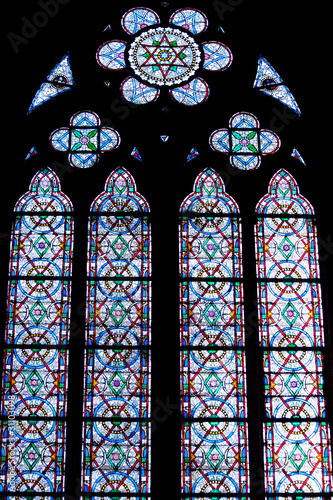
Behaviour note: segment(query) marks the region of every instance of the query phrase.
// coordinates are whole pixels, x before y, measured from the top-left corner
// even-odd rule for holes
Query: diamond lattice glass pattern
[[[241,255],[241,230],[238,207],[232,198],[225,193],[222,180],[212,169],[205,169],[196,180],[193,192],[184,201],[181,207],[180,240],[180,272],[182,280],[180,292],[181,342],[181,369],[182,373],[181,396],[183,422],[182,431],[182,492],[199,494],[210,493],[248,493],[247,413],[246,404],[243,299]]]
[[[263,356],[266,420],[263,431],[264,439],[265,483],[267,493],[287,494],[298,493],[304,495],[331,492],[330,430],[326,421],[325,402],[323,391],[323,356],[324,336],[319,275],[317,240],[313,208],[299,192],[298,186],[292,176],[284,170],[280,170],[271,181],[268,194],[262,198],[257,207],[256,239],[260,341],[264,349]]]

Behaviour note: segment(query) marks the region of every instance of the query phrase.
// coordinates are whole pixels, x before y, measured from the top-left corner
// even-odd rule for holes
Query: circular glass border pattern
[[[177,29],[159,27],[147,31],[135,38],[130,47],[129,52],[129,61],[134,73],[142,79],[156,85],[165,86],[178,85],[186,81],[193,76],[199,67],[201,56],[200,50],[198,45],[191,36]]]

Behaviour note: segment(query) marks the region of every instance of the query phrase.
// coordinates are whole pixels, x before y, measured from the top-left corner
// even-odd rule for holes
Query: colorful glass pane
[[[325,401],[323,391],[323,361],[324,331],[321,304],[321,291],[316,230],[313,207],[300,193],[295,180],[286,170],[280,170],[271,180],[268,194],[262,198],[257,206],[256,240],[260,342],[263,349],[263,358],[266,419],[263,430],[264,442],[265,483],[267,493],[288,494],[316,495],[330,491],[332,486],[331,471],[330,431],[325,418]]]
[[[150,493],[150,404],[150,303],[151,299],[150,282],[151,267],[150,260],[150,227],[148,219],[149,207],[144,198],[137,192],[133,178],[124,168],[119,168],[112,173],[107,180],[104,191],[93,202],[89,221],[86,343],[85,354],[85,378],[84,415],[86,419],[83,430],[82,489],[84,493],[116,493],[126,492],[126,496],[131,494]]]
[[[4,372],[1,402],[1,435],[3,464],[0,475],[1,489],[15,494],[33,491],[37,493],[57,493],[64,490],[65,451],[65,437],[67,406],[67,379],[72,257],[73,245],[73,223],[71,201],[61,192],[59,181],[55,174],[48,168],[40,171],[33,177],[29,191],[20,198],[15,207],[15,220],[12,228],[10,258],[4,362]]]
[[[247,423],[244,336],[241,229],[238,206],[232,198],[226,194],[222,179],[211,169],[207,168],[196,179],[193,193],[186,197],[180,208],[180,273],[181,277],[180,294],[181,338],[181,405],[183,421],[182,430],[182,494],[224,493],[229,494],[248,493],[248,462]]]

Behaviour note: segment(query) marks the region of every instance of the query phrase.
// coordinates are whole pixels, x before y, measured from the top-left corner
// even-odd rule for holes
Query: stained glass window
[[[329,425],[325,420],[325,401],[323,391],[323,360],[324,336],[317,240],[313,208],[301,194],[294,178],[286,170],[280,170],[271,180],[268,194],[263,197],[257,206],[256,240],[260,341],[262,347],[265,395],[264,450],[265,484],[266,492],[284,495],[296,494],[295,498],[311,498],[317,494],[331,492],[331,458]]]
[[[38,494],[60,493],[64,491],[66,415],[67,411],[67,377],[73,238],[72,206],[68,197],[61,192],[59,181],[50,168],[39,171],[33,178],[29,190],[19,199],[14,209],[15,215],[11,238],[4,362],[4,372],[1,402],[1,452],[2,466],[0,474],[0,490],[17,495],[32,492]]]
[[[89,222],[87,304],[85,355],[84,424],[83,432],[82,485],[83,494],[93,493],[125,497],[132,495],[146,494],[150,492],[150,375],[150,265],[150,243],[149,206],[143,197],[138,193],[132,176],[122,167],[113,172],[107,180],[104,191],[92,203]]]
[[[196,179],[193,192],[182,203],[180,211],[180,276],[181,363],[182,459],[182,491],[183,495],[196,494],[236,494],[248,492],[248,460],[246,390],[245,369],[241,228],[238,205],[225,191],[222,179],[211,169],[207,168]]]

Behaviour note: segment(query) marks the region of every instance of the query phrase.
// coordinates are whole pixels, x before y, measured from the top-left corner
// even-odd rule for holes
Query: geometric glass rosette
[[[238,206],[232,198],[226,194],[222,178],[213,170],[206,167],[196,179],[193,193],[186,197],[180,208],[180,276],[181,364],[182,458],[182,495],[190,494],[217,496],[248,493],[249,488],[245,365],[241,234],[241,226]]]
[[[107,179],[105,189],[92,203],[88,229],[87,300],[85,349],[85,369],[83,442],[82,459],[82,494],[105,494],[122,498],[149,493],[150,489],[150,380],[150,303],[151,299],[150,280],[150,242],[149,207],[145,199],[138,193],[132,176],[123,168],[117,168]]]
[[[260,343],[263,349],[263,361],[266,420],[263,427],[264,445],[264,472],[266,492],[301,498],[320,498],[320,494],[332,492],[330,436],[329,426],[325,418],[325,401],[323,391],[323,359],[324,335],[316,228],[313,207],[300,193],[295,179],[286,171],[281,169],[272,178],[268,192],[257,205],[256,250],[259,308],[259,321]]]
[[[64,491],[65,453],[65,436],[67,405],[67,379],[72,257],[73,245],[73,222],[71,201],[61,192],[59,180],[50,168],[41,170],[33,177],[29,191],[19,199],[14,209],[15,215],[11,236],[11,240],[5,341],[6,345],[4,356],[4,373],[2,381],[1,414],[2,469],[0,475],[0,484],[2,489],[14,495],[23,495],[29,492],[53,494]]]

